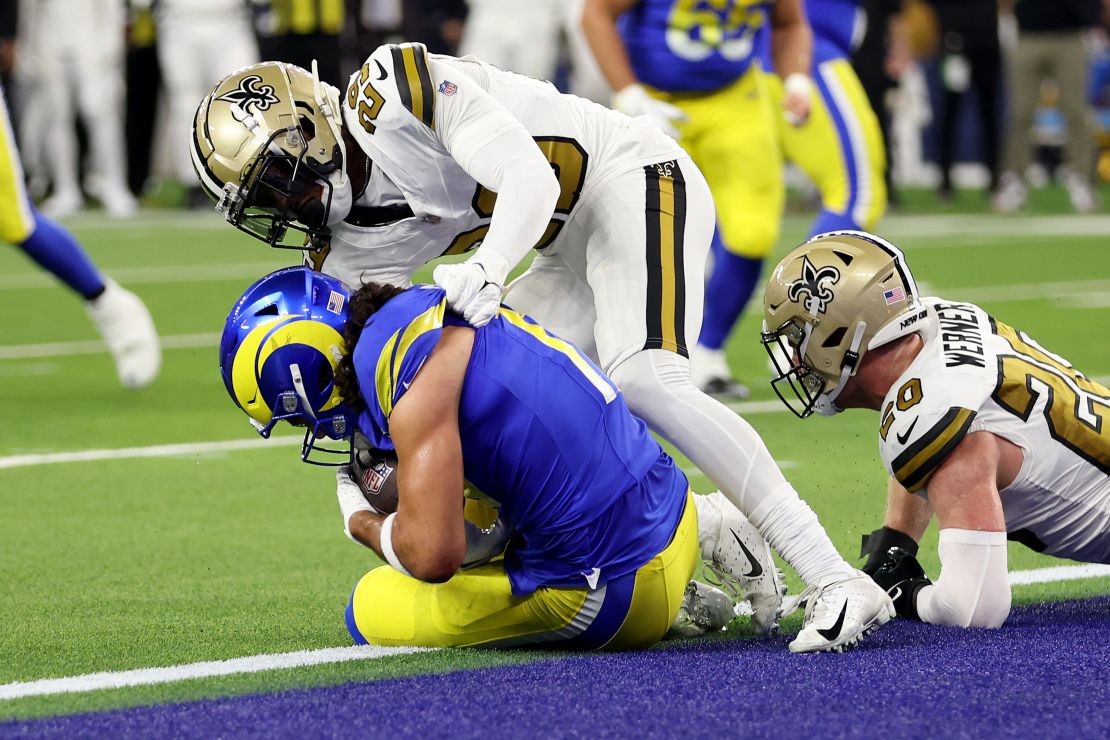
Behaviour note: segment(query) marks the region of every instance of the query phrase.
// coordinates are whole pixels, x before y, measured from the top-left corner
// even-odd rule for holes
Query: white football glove
[[[676,124],[684,123],[687,119],[686,114],[679,108],[669,103],[652,98],[641,85],[634,83],[613,94],[612,101],[613,107],[619,111],[633,117],[642,115],[647,117],[666,134],[673,138],[678,138],[679,132]]]
[[[503,287],[500,281],[488,275],[486,270],[480,262],[468,261],[460,264],[446,264],[437,266],[433,272],[433,281],[446,292],[446,297],[449,307],[461,314],[466,321],[475,327],[482,327],[495,317],[499,309]]]
[[[349,528],[350,519],[356,512],[365,511],[379,513],[366,499],[358,485],[351,477],[347,465],[337,469],[336,477],[337,497],[343,521],[344,534],[356,544],[363,544],[352,535]]]

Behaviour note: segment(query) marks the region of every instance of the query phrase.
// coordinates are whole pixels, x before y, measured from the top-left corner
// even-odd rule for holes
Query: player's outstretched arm
[[[934,508],[940,530],[939,552],[942,572],[936,582],[917,591],[914,606],[919,617],[925,622],[970,627],[999,627],[1009,614],[1011,597],[1008,579],[1005,521],[997,485],[1000,456],[1000,440],[989,432],[976,432],[966,436],[933,475],[928,484],[929,499]]]
[[[449,326],[407,391],[400,399],[389,418],[389,429],[398,457],[398,508],[396,514],[385,517],[368,512],[357,513],[349,522],[352,534],[375,550],[394,567],[423,581],[442,582],[450,579],[463,562],[467,547],[460,493],[464,487],[462,452],[458,426],[458,409],[460,394],[473,341],[473,330]]]

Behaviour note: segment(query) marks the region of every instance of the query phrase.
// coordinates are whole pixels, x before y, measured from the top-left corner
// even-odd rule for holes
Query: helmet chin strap
[[[814,406],[814,410],[819,414],[825,416],[834,415],[843,410],[835,405],[835,401],[843,390],[848,379],[857,368],[859,361],[859,351],[866,328],[866,322],[860,321],[857,325],[850,348],[845,353],[840,375],[837,385],[830,391],[819,396]]]

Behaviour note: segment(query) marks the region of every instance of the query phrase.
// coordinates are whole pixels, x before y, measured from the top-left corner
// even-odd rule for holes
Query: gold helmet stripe
[[[345,351],[345,344],[340,334],[326,324],[305,319],[301,316],[280,316],[261,324],[249,333],[236,352],[232,368],[232,385],[237,403],[254,419],[264,425],[269,424],[273,416],[273,412],[262,395],[258,385],[259,375],[268,358],[278,349],[291,344],[307,345],[322,353],[328,360],[334,371],[338,364],[338,359]],[[316,411],[326,411],[338,405],[342,400],[334,386],[326,403]]]
[[[297,321],[290,322],[274,329],[265,340],[258,352],[255,374],[261,371],[267,360],[274,351],[291,344],[299,344],[306,345],[316,350],[326,357],[334,373],[342,356],[346,353],[344,340],[336,330],[324,323],[298,317]],[[319,412],[327,411],[341,403],[342,399],[334,385],[327,401],[319,408],[312,411]]]
[[[264,425],[269,423],[272,417],[272,411],[263,398],[258,385],[257,367],[256,358],[260,347],[274,327],[283,322],[295,321],[298,317],[279,316],[258,325],[250,331],[240,344],[233,360],[231,376],[234,395],[237,404],[252,418]]]
[[[414,43],[389,47],[393,60],[395,77],[402,104],[417,118],[430,128],[434,128],[434,90],[429,69],[426,47],[422,44]]]
[[[896,479],[910,492],[915,492],[924,487],[931,476],[939,467],[948,454],[954,449],[964,437],[976,415],[974,410],[958,407],[951,407],[941,419],[915,442],[907,447],[893,462],[892,467]]]

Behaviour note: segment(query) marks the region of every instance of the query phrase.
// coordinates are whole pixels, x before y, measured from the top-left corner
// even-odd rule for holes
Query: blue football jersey
[[[813,65],[836,59],[849,59],[865,32],[866,18],[860,7],[860,0],[805,0],[804,5],[808,21],[813,31]],[[771,42],[771,29],[769,24],[761,32],[756,42],[758,56],[765,70],[774,70]]]
[[[600,583],[634,571],[665,548],[682,514],[688,482],[638,418],[632,415],[611,380],[574,346],[550,334],[525,316],[505,308],[490,323],[477,329],[460,401],[459,418],[465,478],[500,504],[501,515],[516,533],[505,559],[514,594],[527,594],[542,586],[581,586]],[[354,351],[354,363],[367,408],[360,416],[359,428],[377,447],[390,450],[389,417],[435,346],[445,324],[466,325],[447,310],[443,290],[430,286],[416,286],[391,299],[368,321]]]
[[[618,25],[637,79],[654,88],[671,92],[702,92],[723,88],[741,77],[757,57],[755,42],[758,31],[769,24],[770,0],[719,0],[713,3],[702,0],[644,0],[619,18]]]
[[[849,58],[862,37],[864,23],[859,0],[805,0],[805,10],[814,35],[814,63],[820,63],[832,59]]]

